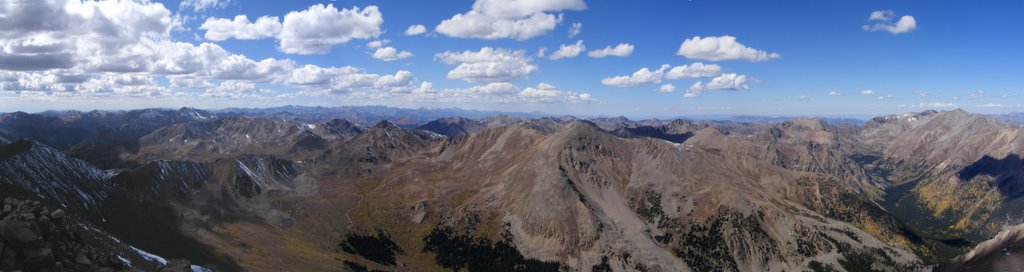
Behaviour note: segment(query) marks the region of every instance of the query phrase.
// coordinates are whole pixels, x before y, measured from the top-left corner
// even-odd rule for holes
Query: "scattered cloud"
[[[658,69],[653,71],[645,67],[642,68],[630,75],[610,77],[602,79],[601,83],[605,85],[619,87],[635,87],[649,84],[660,83],[664,75],[665,71],[672,66],[665,64]]]
[[[828,96],[841,96],[843,95],[839,92],[835,91],[830,91],[828,94]]]
[[[528,87],[522,90],[518,95],[521,98],[533,102],[544,102],[549,103],[558,102],[564,100],[571,103],[582,103],[593,102],[593,99],[589,93],[578,93],[570,91],[564,91],[559,89],[552,85],[541,82],[535,87]]]
[[[110,74],[90,79],[75,87],[75,91],[80,95],[89,96],[107,97],[111,96],[130,97],[153,97],[170,95],[170,91],[165,87],[156,84],[152,77],[141,75]]]
[[[549,59],[554,60],[565,58],[573,58],[577,56],[582,52],[586,50],[582,40],[578,40],[575,44],[564,44],[559,47],[556,51],[550,54]]]
[[[276,37],[278,41],[278,49],[284,53],[305,55],[327,53],[333,46],[346,43],[353,39],[368,39],[377,37],[382,33],[381,26],[383,22],[383,17],[377,6],[368,6],[362,9],[356,7],[338,10],[331,3],[326,6],[320,4],[310,6],[307,10],[289,12],[284,18],[283,22],[279,22],[277,17],[266,16],[260,17],[254,22],[250,22],[246,15],[238,15],[232,20],[221,18],[209,18],[199,27],[207,32],[203,35],[208,40],[221,41],[234,38],[246,40]]]
[[[659,87],[658,91],[664,93],[670,93],[676,91],[676,86],[672,84],[666,83],[667,84],[663,84]]]
[[[450,79],[458,79],[475,83],[483,83],[509,81],[521,79],[538,70],[536,65],[530,64],[531,59],[525,55],[525,51],[521,50],[499,49],[484,47],[477,51],[452,52],[448,51],[437,54],[436,58],[447,64],[457,66],[446,75]]]
[[[583,25],[579,22],[577,22],[572,24],[570,28],[569,27],[568,36],[569,38],[573,38],[578,35],[581,34]]]
[[[386,39],[381,40],[375,40],[367,43],[367,47],[376,50],[370,55],[375,59],[386,61],[393,61],[408,58],[413,56],[412,52],[405,51],[400,51],[393,47],[387,46],[391,41]]]
[[[677,51],[677,55],[692,59],[698,59],[712,61],[735,60],[744,60],[752,62],[761,62],[782,57],[777,53],[772,53],[748,47],[736,41],[736,37],[730,36],[706,37],[695,36],[685,40]]]
[[[415,24],[417,25],[412,25],[407,28],[404,33],[404,35],[409,36],[419,35],[427,32],[427,30],[425,26],[420,24]]]
[[[985,92],[980,90],[976,90],[978,91],[969,91],[964,94],[964,98],[965,97],[969,99],[975,99],[982,98],[986,96]]]
[[[444,52],[436,56],[438,60],[455,67],[449,74],[449,78],[488,84],[469,88],[436,90],[432,82],[416,80],[412,72],[402,70],[389,74],[370,73],[360,68],[350,66],[330,67],[314,65],[299,65],[291,59],[266,58],[261,60],[230,52],[215,43],[205,42],[196,44],[174,41],[170,32],[181,24],[161,3],[141,1],[93,2],[71,2],[66,5],[43,1],[31,1],[10,10],[14,17],[0,20],[0,28],[6,29],[0,36],[0,90],[5,96],[51,99],[71,97],[192,97],[259,100],[289,98],[300,96],[335,96],[354,100],[406,99],[418,101],[476,99],[481,102],[516,103],[592,103],[597,101],[588,93],[565,90],[546,83],[520,89],[508,82],[525,77],[538,70],[523,50],[482,48],[478,51]],[[339,10],[331,5],[314,5],[306,10],[289,13],[282,18],[268,16],[253,18],[242,15],[227,19],[209,18],[201,26],[205,40],[220,41],[231,39],[277,39],[279,51],[294,54],[315,54],[329,52],[333,46],[361,39],[376,39],[382,32],[380,11],[374,6]],[[390,60],[410,57],[412,53],[391,47],[388,40],[372,40],[366,45],[377,59]],[[516,14],[515,10],[501,11],[506,7],[493,7],[497,14]],[[14,23],[38,26],[34,28],[17,27]],[[279,94],[281,86],[289,91]],[[418,32],[414,25],[411,32]]]
[[[40,58],[52,51],[54,55],[68,58],[67,63],[54,61],[29,71],[0,68],[0,91],[24,97],[103,97],[116,96],[133,97],[177,95],[153,78],[165,77],[171,87],[206,89],[205,97],[232,97],[238,95],[225,92],[231,88],[241,89],[244,95],[259,95],[267,92],[245,92],[254,88],[239,88],[263,83],[280,85],[304,91],[331,94],[358,92],[407,92],[416,88],[411,72],[401,71],[391,76],[367,73],[356,67],[323,67],[312,65],[297,67],[293,60],[272,58],[254,60],[242,55],[232,53],[213,43],[192,44],[171,41],[170,31],[176,23],[170,12],[159,3],[126,1],[114,2],[71,2],[67,7],[41,1],[15,6],[47,14],[47,19],[69,27],[55,27],[51,29],[28,29],[11,26],[0,26],[10,30],[0,37],[0,45],[25,44],[25,40],[38,40],[42,38],[61,37],[62,42],[34,49],[32,55],[17,56],[21,51],[2,50],[0,60],[13,54],[26,61],[41,62],[55,58],[51,56]],[[45,23],[30,23],[34,25],[49,26]],[[14,14],[30,14],[26,11]],[[30,17],[19,20],[34,20]],[[90,13],[79,14],[83,10]]]
[[[505,82],[493,82],[485,85],[479,86],[473,86],[468,89],[477,93],[486,94],[513,94],[519,91],[518,87],[513,84]]]
[[[208,9],[218,8],[222,8],[226,7],[231,0],[182,0],[179,5],[179,9],[184,10],[190,8],[195,12],[200,12],[204,11]]]
[[[408,58],[413,56],[412,52],[406,51],[399,51],[393,47],[387,46],[389,47],[383,47],[377,48],[375,52],[372,54],[372,58],[384,61],[393,61]]]
[[[202,88],[214,86],[208,81],[209,80],[187,77],[173,77],[169,78],[170,86],[189,88]]]
[[[233,98],[251,98],[262,97],[263,94],[268,94],[275,93],[271,90],[257,88],[254,83],[242,81],[228,80],[230,81],[223,81],[218,85],[207,88],[205,92],[199,95],[202,97]]]
[[[548,49],[546,47],[543,47],[539,48],[537,54],[535,55],[539,58],[544,58]]]
[[[586,4],[581,0],[524,0],[516,1],[486,0],[476,0],[469,12],[457,14],[450,18],[442,21],[435,29],[437,33],[458,38],[472,38],[492,40],[497,39],[506,39],[525,40],[542,35],[553,29],[562,21],[563,17],[561,13],[556,15],[548,12],[559,12],[565,10],[582,10],[586,8]]]
[[[905,15],[894,21],[895,13],[891,10],[878,10],[871,13],[868,20],[869,24],[862,25],[862,29],[865,31],[886,31],[892,34],[899,34],[911,32],[916,30],[917,26],[915,18],[909,15]],[[874,24],[869,23],[874,22]]]
[[[887,21],[891,20],[895,13],[891,10],[878,10],[870,13],[869,20],[870,21]]]
[[[1002,104],[997,103],[993,103],[989,102],[991,103],[981,104],[976,106],[976,107],[981,108],[986,108],[990,109],[999,108],[1005,108],[1006,106]]]
[[[863,95],[872,95],[876,92],[870,89],[865,89],[860,92],[862,96]]]
[[[287,77],[280,80],[289,85],[303,88],[302,94],[316,96],[349,94],[355,92],[410,93],[418,89],[413,80],[413,73],[401,70],[391,75],[382,75],[363,72],[359,69],[352,67],[321,67],[313,65],[307,65],[296,69]]]
[[[925,98],[929,96],[931,94],[925,91],[917,91],[919,92],[914,92],[914,95],[917,97],[921,98]]]
[[[513,84],[505,82],[493,82],[484,85],[455,89],[448,89],[437,91],[430,88],[420,88],[424,90],[411,95],[416,99],[423,100],[431,100],[447,102],[477,102],[500,103],[566,103],[577,104],[598,102],[588,93],[563,90],[547,83],[540,83],[536,86],[521,89]]]
[[[683,65],[672,67],[671,65],[665,64],[655,70],[644,67],[630,75],[609,77],[602,79],[602,84],[610,86],[621,87],[635,87],[644,85],[661,83],[662,79],[666,79],[705,78],[714,77],[720,75],[722,70],[720,66],[713,64],[707,64],[695,62],[688,65]]]
[[[799,97],[798,95],[798,100],[809,100],[810,98],[806,95],[800,95]]]
[[[890,99],[894,97],[895,96],[891,95],[885,94],[887,95],[881,95],[876,98],[879,100],[883,100]]]
[[[699,62],[695,62],[688,65],[675,66],[665,74],[665,78],[670,79],[697,78],[715,77],[721,74],[722,69],[719,65],[713,64],[706,64]]]
[[[739,75],[735,73],[726,73],[713,78],[705,84],[699,81],[689,87],[683,97],[696,97],[710,90],[730,90],[747,91],[750,89],[748,84],[751,80],[745,75]]]
[[[260,17],[254,22],[250,22],[246,15],[238,15],[232,20],[210,17],[199,28],[205,30],[204,39],[215,41],[223,41],[228,39],[251,40],[274,37],[281,32],[282,26],[277,17],[272,17],[266,16]]]
[[[905,108],[909,107],[910,108],[937,109],[946,108],[958,108],[959,106],[953,103],[933,102],[927,102],[929,103],[907,104],[901,104],[897,107]]]
[[[632,44],[624,43],[620,43],[614,47],[608,46],[602,49],[593,50],[587,53],[589,57],[596,58],[603,58],[609,56],[623,57],[627,57],[631,55],[634,51],[634,47]]]
[[[383,47],[390,43],[391,43],[391,41],[387,39],[383,39],[381,40],[374,40],[367,43],[366,46],[372,49],[375,49]]]
[[[285,15],[282,25],[282,30],[278,37],[279,41],[278,48],[283,52],[293,54],[320,54],[327,53],[333,46],[346,43],[353,39],[369,39],[378,37],[382,33],[381,28],[383,17],[377,6],[367,6],[362,9],[355,7],[348,9],[336,9],[331,3],[326,6],[317,3],[302,11],[293,11]]]

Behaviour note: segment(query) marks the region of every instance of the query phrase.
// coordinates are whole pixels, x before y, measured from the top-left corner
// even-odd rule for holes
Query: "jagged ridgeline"
[[[1004,229],[1024,222],[1024,130],[991,117],[959,111],[932,111],[877,117],[864,123],[830,122],[815,119],[716,121],[556,117],[448,110],[402,110],[380,107],[319,108],[285,107],[272,109],[234,109],[219,111],[154,109],[108,112],[9,113],[0,115],[0,197],[5,197],[0,218],[0,270],[128,270],[212,269],[220,271],[918,271],[938,268],[948,272],[981,267],[998,270],[1018,264],[1020,229]]]

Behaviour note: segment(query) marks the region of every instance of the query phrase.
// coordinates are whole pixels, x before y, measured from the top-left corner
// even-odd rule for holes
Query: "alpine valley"
[[[1024,130],[1002,118],[961,111],[928,111],[876,117],[865,122],[803,118],[726,121],[553,117],[538,113],[485,112],[453,109],[401,109],[382,107],[290,108],[203,110],[190,108],[117,111],[14,113],[0,114],[0,234],[0,270],[295,271],[925,271],[997,270],[1021,264],[1024,214]]]

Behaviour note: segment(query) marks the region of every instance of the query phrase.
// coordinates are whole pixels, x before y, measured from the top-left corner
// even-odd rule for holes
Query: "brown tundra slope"
[[[497,271],[923,271],[950,259],[1022,217],[1020,202],[1024,164],[1019,159],[1020,130],[977,114],[932,111],[875,118],[864,125],[830,124],[814,119],[797,119],[776,123],[743,123],[673,120],[630,121],[623,118],[597,120],[600,125],[571,117],[530,119],[498,117],[477,121],[450,118],[419,129],[403,129],[388,121],[364,128],[342,120],[311,122],[264,118],[234,117],[169,125],[147,134],[112,156],[139,166],[103,176],[105,187],[92,223],[130,244],[165,257],[188,259],[197,264],[228,271],[337,270],[433,271],[444,270]],[[43,165],[28,165],[40,173],[67,171]],[[4,183],[24,185],[28,177]],[[26,167],[10,163],[7,172]],[[75,153],[89,163],[89,153]]]
[[[885,203],[890,212],[904,219],[922,235],[955,240],[962,244],[972,244],[991,237],[1004,227],[1024,223],[1024,197],[1024,164],[1020,157],[1024,152],[1024,135],[1021,130],[990,117],[957,110],[951,111],[896,115],[876,118],[866,123],[860,137],[864,142],[861,159],[866,168],[890,184]]]
[[[972,271],[1019,271],[1024,268],[1024,225],[1016,225],[1005,229],[993,238],[980,243],[973,249],[969,252],[954,259],[936,268],[935,271],[945,272]]]
[[[495,260],[507,260],[509,266],[579,270],[608,267],[618,271],[797,270],[809,267],[871,267],[884,270],[918,269],[923,264],[912,252],[913,242],[901,230],[901,221],[889,215],[856,187],[827,174],[789,170],[755,156],[764,146],[740,137],[727,136],[712,128],[703,129],[681,145],[653,138],[618,138],[585,121],[570,121],[553,128],[551,124],[534,124],[529,121],[455,138],[430,138],[391,126],[376,126],[310,163],[312,176],[319,184],[318,196],[272,197],[281,210],[294,211],[295,226],[281,232],[283,243],[297,243],[323,257],[324,266],[341,265],[331,259],[340,257],[347,266],[405,270],[476,269],[496,265]],[[242,266],[253,269],[267,264],[247,266],[245,260],[264,260],[278,255],[244,254],[238,258]],[[231,233],[246,244],[268,239]],[[386,252],[374,252],[368,248],[392,248]],[[285,246],[278,250],[299,250]]]

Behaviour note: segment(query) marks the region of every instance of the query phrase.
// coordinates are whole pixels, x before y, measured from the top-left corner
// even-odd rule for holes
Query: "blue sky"
[[[54,0],[4,3],[0,13],[0,43],[0,101],[1,111],[61,109],[109,109],[192,106],[203,108],[291,105],[386,105],[404,107],[456,107],[487,110],[536,111],[559,114],[661,117],[696,115],[776,115],[865,116],[932,109],[956,109],[989,113],[1022,111],[1024,86],[1024,16],[1024,1],[612,1],[559,0],[545,1],[260,1],[218,0],[98,2]],[[581,45],[586,48],[554,61],[551,56],[562,46]],[[589,57],[592,51],[624,44],[617,56]],[[422,24],[426,33],[406,36],[407,27]],[[386,61],[372,56],[382,49],[395,51]],[[646,77],[627,78],[645,67]],[[569,37],[574,24],[580,26],[578,34]]]

